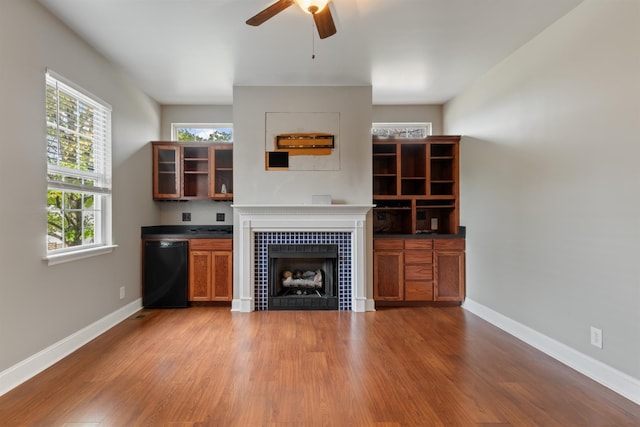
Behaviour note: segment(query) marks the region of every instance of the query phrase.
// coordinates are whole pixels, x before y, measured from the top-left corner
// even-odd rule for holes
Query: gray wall
[[[158,138],[160,127],[160,110],[158,105],[138,90],[109,62],[71,32],[34,0],[3,0],[0,16],[0,89],[3,99],[0,115],[3,154],[0,160],[0,189],[3,199],[0,215],[0,233],[3,239],[0,260],[0,372],[140,298],[140,225],[157,222],[157,214],[150,197],[151,175],[151,153],[147,141]],[[103,99],[113,106],[113,219],[114,243],[119,245],[113,253],[48,267],[43,259],[46,253],[46,223],[45,86],[44,74],[47,66]],[[120,286],[125,286],[126,298],[119,300]]]
[[[469,298],[633,377],[640,379],[640,277],[637,266],[640,253],[640,173],[638,168],[640,124],[640,2],[633,0],[603,1],[587,0],[501,63],[444,107],[445,132],[465,135],[461,153],[462,223],[468,226],[467,286]],[[591,325],[603,329],[604,349],[589,345]]]
[[[341,203],[362,204],[371,203],[372,196],[371,163],[371,141],[370,130],[372,121],[371,86],[341,87],[241,87],[234,87],[234,203],[241,204],[261,203],[300,204],[311,203],[311,194],[328,194]],[[265,171],[265,112],[340,112],[340,133],[339,137],[340,167],[338,171]]]

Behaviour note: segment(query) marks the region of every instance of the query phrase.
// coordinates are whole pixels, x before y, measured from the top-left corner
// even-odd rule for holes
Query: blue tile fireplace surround
[[[268,310],[268,251],[269,245],[294,244],[334,244],[338,246],[338,310],[352,311],[352,295],[351,236],[351,232],[330,232],[318,231],[316,232],[255,232],[255,239],[254,270],[255,310]]]

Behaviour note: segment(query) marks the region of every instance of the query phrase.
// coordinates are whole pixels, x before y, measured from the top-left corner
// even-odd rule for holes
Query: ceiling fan
[[[320,39],[326,38],[336,33],[336,28],[331,13],[329,5],[330,0],[278,0],[245,22],[249,25],[256,26],[260,25],[277,14],[283,11],[295,3],[304,11],[312,15],[319,35]]]

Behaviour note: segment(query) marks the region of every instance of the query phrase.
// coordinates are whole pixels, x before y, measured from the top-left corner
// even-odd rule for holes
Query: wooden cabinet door
[[[400,301],[404,299],[404,262],[403,251],[374,251],[374,300]]]
[[[212,261],[212,253],[209,251],[197,251],[191,250],[189,256],[189,301],[210,301],[212,296],[211,292],[212,288]]]
[[[189,262],[189,301],[231,301],[233,285],[233,249],[232,239],[190,239],[189,244],[190,249]]]
[[[224,145],[215,145],[210,147],[210,186],[209,184],[210,192],[209,197],[214,200],[233,200],[233,148],[232,144],[226,144]]]
[[[216,301],[232,301],[232,252],[211,252],[212,274],[212,293],[211,300]]]
[[[465,274],[464,269],[464,252],[460,251],[436,251],[435,256],[435,269],[436,277],[434,289],[434,299],[437,301],[462,301],[464,297]]]
[[[157,145],[153,144],[153,199],[158,200],[180,199],[181,194],[180,148],[176,145]]]

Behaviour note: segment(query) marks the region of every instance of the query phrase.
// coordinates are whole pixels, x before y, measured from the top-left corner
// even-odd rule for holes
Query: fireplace
[[[351,310],[356,312],[375,311],[375,305],[367,283],[367,261],[366,216],[372,205],[342,205],[338,204],[322,205],[232,205],[237,216],[238,227],[234,227],[235,238],[234,245],[234,260],[237,272],[234,276],[234,298],[232,304],[232,311],[247,312],[258,310],[270,310],[268,298],[268,246],[272,244],[338,244],[337,277],[337,288],[338,310]]]
[[[280,245],[268,245],[268,285],[269,291],[268,304],[269,310],[338,310],[337,266],[338,258],[338,245],[332,244],[282,244]]]

